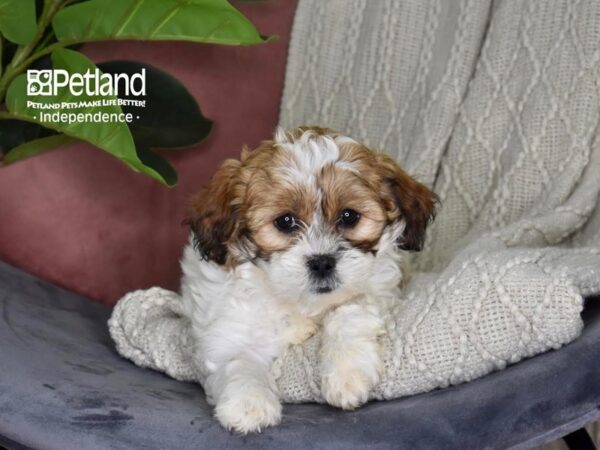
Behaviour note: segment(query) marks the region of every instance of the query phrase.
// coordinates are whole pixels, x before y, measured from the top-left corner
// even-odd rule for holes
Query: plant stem
[[[56,42],[46,47],[37,49],[37,51],[33,53],[26,59],[21,63],[23,70],[36,60],[42,57],[52,53],[55,49],[64,47],[72,44],[65,42]]]
[[[4,100],[8,86],[14,78],[25,70],[31,61],[30,55],[44,35],[46,29],[50,23],[55,13],[62,7],[62,0],[45,0],[42,12],[38,22],[37,32],[31,42],[23,46],[19,46],[13,57],[11,62],[8,64],[4,73],[0,79],[0,102]]]
[[[0,77],[2,76],[3,68],[3,60],[2,62],[3,54],[3,48],[4,44],[3,39],[1,33],[0,36]]]
[[[47,47],[49,43],[53,36],[53,32],[48,32],[42,41],[38,44],[37,48],[33,51],[32,55],[35,55],[35,53],[40,51]],[[22,63],[25,64],[29,58]]]

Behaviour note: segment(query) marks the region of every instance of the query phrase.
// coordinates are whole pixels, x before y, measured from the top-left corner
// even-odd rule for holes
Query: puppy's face
[[[376,270],[375,262],[382,251],[394,253],[397,248],[408,250],[421,250],[425,229],[433,214],[436,197],[430,190],[410,177],[389,156],[374,152],[349,138],[329,130],[317,128],[299,128],[287,133],[278,130],[273,141],[265,141],[254,152],[243,151],[240,161],[226,160],[209,185],[195,197],[190,221],[199,251],[207,259],[230,268],[250,260],[263,270],[274,293],[284,299],[307,302],[341,302],[369,289],[369,281]]]

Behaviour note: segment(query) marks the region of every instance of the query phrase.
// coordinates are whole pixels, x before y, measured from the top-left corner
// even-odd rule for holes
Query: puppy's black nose
[[[332,275],[335,269],[336,264],[336,260],[333,256],[326,254],[319,255],[315,255],[311,257],[307,261],[307,265],[310,270],[310,273],[316,278],[321,279],[326,278]]]

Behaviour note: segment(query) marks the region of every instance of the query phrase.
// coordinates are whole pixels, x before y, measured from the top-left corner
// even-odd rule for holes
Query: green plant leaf
[[[155,169],[144,164],[137,154],[132,136],[125,122],[96,122],[76,120],[70,122],[56,121],[52,118],[42,117],[41,112],[50,113],[79,114],[93,114],[97,113],[122,114],[121,106],[85,106],[74,109],[46,110],[37,109],[32,105],[28,105],[28,100],[47,106],[54,103],[106,100],[116,99],[115,97],[99,96],[89,96],[84,93],[79,96],[74,96],[66,88],[59,91],[56,96],[27,96],[27,77],[23,74],[15,78],[9,87],[6,98],[7,108],[15,118],[39,124],[69,136],[89,142],[118,158],[135,171],[144,173],[165,184],[170,184],[160,171],[161,167]],[[72,74],[77,73],[83,74],[89,70],[93,72],[97,68],[87,57],[73,50],[57,49],[52,54],[52,61],[55,69],[63,69]]]
[[[260,44],[264,41],[251,22],[225,0],[90,0],[64,8],[57,13],[53,20],[53,27],[58,40],[65,43],[85,42],[112,39],[177,40],[234,45]]]
[[[212,122],[203,116],[194,98],[179,81],[162,70],[146,64],[128,61],[115,61],[98,64],[102,72],[115,74],[119,73],[131,75],[138,73],[145,68],[146,78],[146,84],[145,107],[127,106],[122,106],[123,111],[139,118],[128,124],[139,154],[140,148],[167,148],[182,148],[197,144],[207,137],[212,127]],[[119,93],[120,98],[130,100],[139,100],[140,98]]]
[[[62,134],[58,134],[32,140],[14,148],[7,153],[2,160],[3,165],[11,164],[18,161],[59,147],[77,141],[73,138]]]
[[[21,45],[25,45],[32,41],[35,35],[37,29],[35,5],[35,0],[0,0],[0,31],[8,40]]]

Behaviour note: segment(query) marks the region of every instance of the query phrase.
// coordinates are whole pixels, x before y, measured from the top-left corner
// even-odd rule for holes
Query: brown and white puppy
[[[384,318],[398,294],[403,277],[403,251],[418,251],[422,247],[426,227],[433,216],[437,197],[429,189],[409,176],[388,155],[374,152],[350,138],[324,128],[302,127],[288,132],[277,130],[273,140],[265,141],[254,151],[242,150],[241,160],[225,160],[208,186],[194,198],[190,223],[193,233],[182,259],[182,294],[196,341],[196,365],[206,379],[205,389],[217,417],[224,427],[246,433],[279,423],[281,408],[275,381],[270,372],[271,363],[291,344],[301,343],[322,326],[321,387],[323,396],[331,405],[352,410],[367,401],[370,389],[379,381],[382,365],[378,338],[383,332]]]

